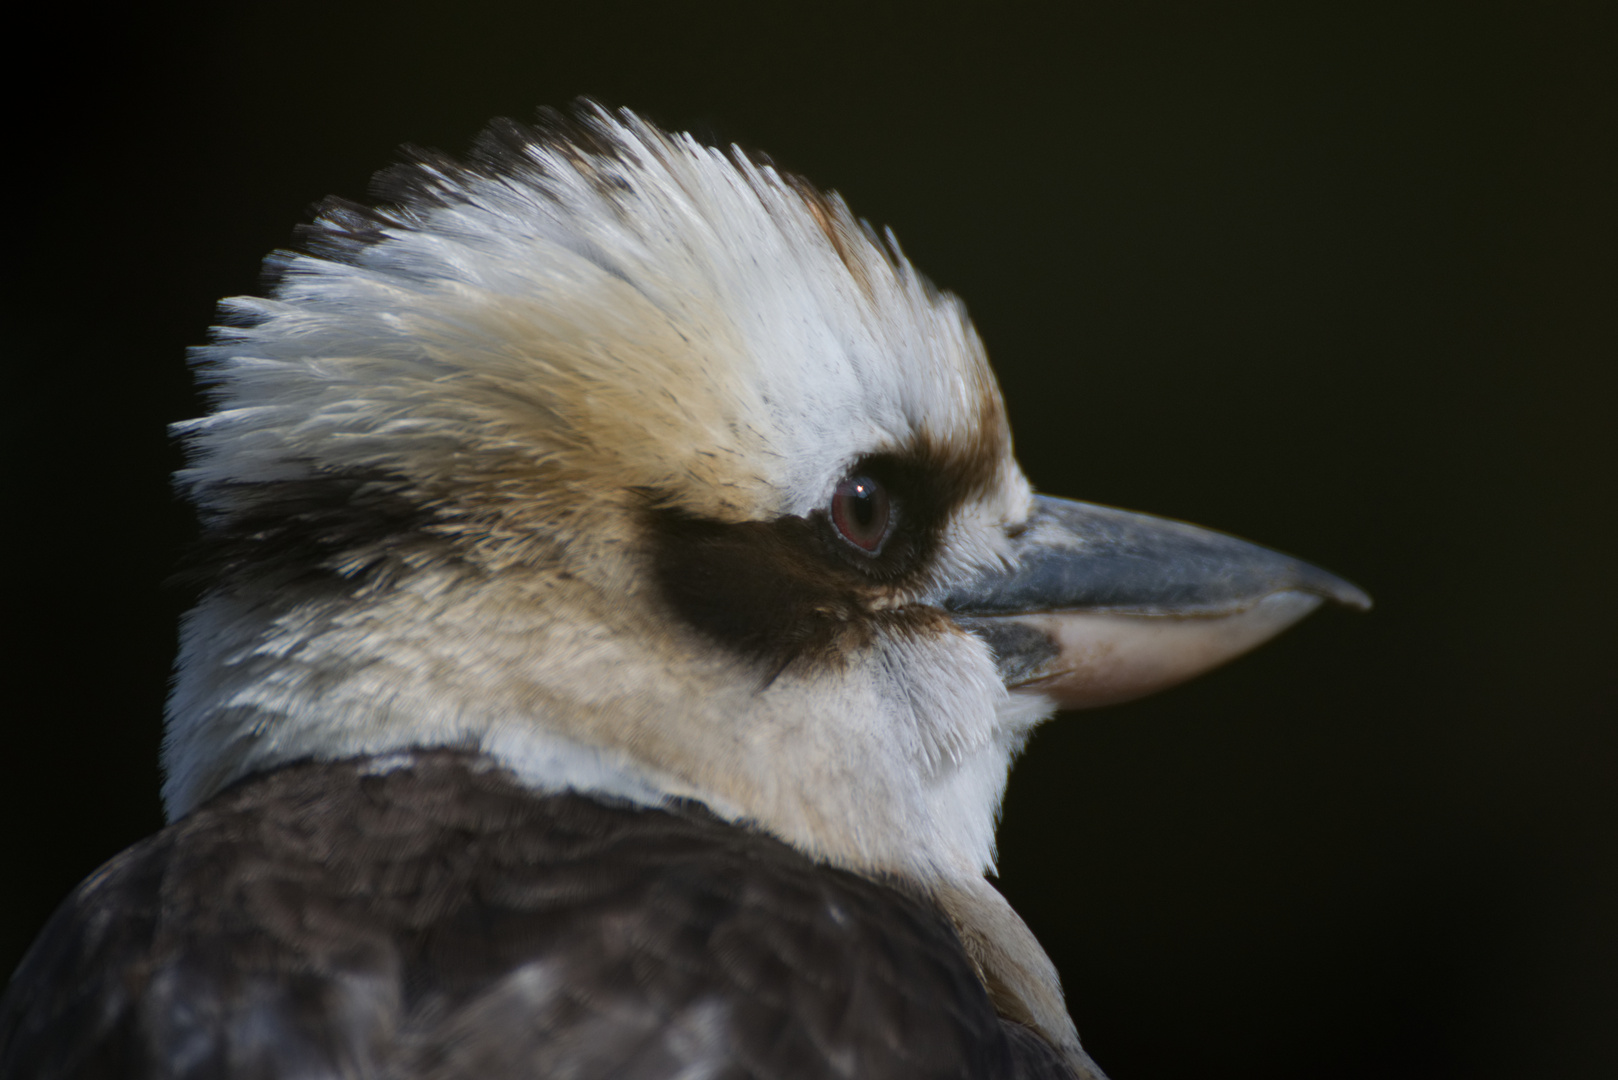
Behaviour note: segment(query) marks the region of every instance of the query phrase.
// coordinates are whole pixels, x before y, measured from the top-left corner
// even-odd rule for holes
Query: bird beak
[[[1122,702],[1170,687],[1230,660],[1274,636],[1328,599],[1362,611],[1372,606],[1368,595],[1352,584],[1311,565],[1236,538],[1176,521],[1085,503],[1039,496],[1025,529],[1013,539],[1013,561],[1006,570],[987,573],[948,594],[942,605],[958,624],[990,645],[1008,689],[1047,696],[1061,708],[1082,708]]]

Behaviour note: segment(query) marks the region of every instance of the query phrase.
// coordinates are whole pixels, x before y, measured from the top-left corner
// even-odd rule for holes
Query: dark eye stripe
[[[913,444],[859,459],[825,504],[804,516],[729,523],[699,518],[673,509],[674,499],[651,499],[643,522],[655,579],[671,612],[686,624],[736,653],[758,660],[769,679],[789,665],[837,664],[878,633],[932,625],[928,620],[945,616],[926,607],[892,607],[892,598],[925,577],[952,511],[996,479],[999,457],[987,436],[984,445],[963,451],[917,439]]]

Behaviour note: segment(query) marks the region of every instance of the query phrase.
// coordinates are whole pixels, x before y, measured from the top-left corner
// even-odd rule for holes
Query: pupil
[[[854,516],[857,524],[863,527],[868,526],[872,523],[875,513],[875,502],[866,485],[860,485],[855,489],[854,500]]]

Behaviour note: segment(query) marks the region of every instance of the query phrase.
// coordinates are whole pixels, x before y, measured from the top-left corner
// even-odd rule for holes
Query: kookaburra
[[[382,207],[327,202],[297,252],[273,255],[271,295],[223,302],[224,325],[195,359],[213,411],[179,427],[190,457],[178,480],[203,517],[201,602],[186,616],[163,753],[168,827],[103,865],[65,902],[13,977],[0,1012],[0,1072],[10,1077],[299,1078],[1100,1077],[1073,1029],[1053,964],[987,878],[1008,768],[1033,727],[1058,709],[1121,701],[1177,682],[1254,646],[1328,599],[1364,607],[1354,586],[1287,556],[1181,523],[1035,494],[1017,466],[1000,393],[960,301],[935,289],[842,202],[761,161],[663,132],[631,114],[584,106],[573,117],[491,127],[465,163],[425,154],[381,177]]]

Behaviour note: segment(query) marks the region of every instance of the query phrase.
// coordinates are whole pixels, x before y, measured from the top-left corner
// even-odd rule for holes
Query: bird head
[[[661,132],[633,115],[586,107],[575,118],[493,126],[465,163],[425,154],[380,177],[381,209],[330,201],[303,235],[303,252],[273,255],[271,295],[224,302],[225,327],[195,357],[213,412],[180,426],[190,457],[178,480],[202,513],[205,594],[186,619],[165,747],[167,809],[177,817],[235,780],[292,761],[451,746],[478,750],[538,790],[583,790],[650,804],[689,797],[830,862],[937,891],[989,971],[1044,959],[994,956],[1028,949],[983,881],[1009,765],[1032,727],[1060,707],[1119,701],[1196,674],[1277,632],[1327,597],[1362,604],[1357,589],[1293,559],[1187,525],[1035,495],[1016,464],[1001,394],[961,302],[920,278],[897,248],[828,196],[762,162]]]

